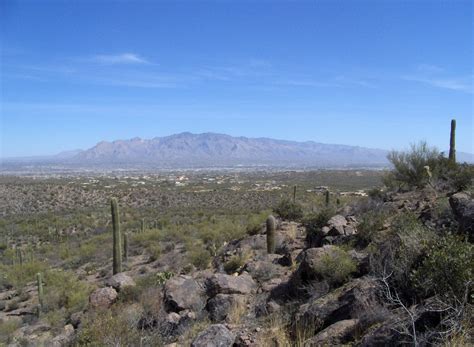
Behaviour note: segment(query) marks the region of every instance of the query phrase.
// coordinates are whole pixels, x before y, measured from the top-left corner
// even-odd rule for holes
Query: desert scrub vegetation
[[[296,221],[301,219],[303,216],[303,208],[301,204],[297,202],[294,202],[288,198],[284,198],[275,206],[273,210],[277,215],[283,219]]]
[[[474,175],[474,169],[473,165],[465,164],[459,164],[452,160],[446,157],[434,147],[430,147],[426,142],[411,145],[410,151],[394,151],[390,152],[387,158],[391,162],[393,169],[385,174],[382,180],[385,186],[391,189],[402,189],[422,188],[428,185],[434,186],[436,185],[456,191],[465,190],[472,186]]]
[[[322,229],[327,223],[331,217],[335,214],[335,210],[329,207],[321,209],[318,213],[312,213],[306,216],[302,221],[303,226],[306,228],[307,237],[307,242],[309,247],[316,247],[320,246],[321,241],[323,237]]]
[[[349,279],[352,273],[356,271],[357,267],[355,262],[349,254],[344,250],[338,247],[334,247],[331,251],[323,255],[320,260],[316,263],[314,268],[318,276],[327,281],[331,286],[336,287],[341,285]]]
[[[0,289],[6,289],[11,288],[20,289],[24,287],[27,283],[34,281],[37,273],[45,271],[48,267],[47,263],[40,261],[34,261],[21,264],[16,264],[10,265],[0,264]]]
[[[420,266],[413,271],[411,275],[417,289],[426,297],[433,295],[438,295],[446,299],[456,302],[462,302],[466,300],[472,304],[474,303],[472,295],[474,272],[474,246],[455,236],[446,236],[438,239],[431,243],[427,248]]]

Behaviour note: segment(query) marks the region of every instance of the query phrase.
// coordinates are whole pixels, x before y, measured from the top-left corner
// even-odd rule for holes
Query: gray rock
[[[164,301],[166,312],[178,312],[187,309],[198,312],[204,308],[206,303],[206,299],[204,290],[200,284],[196,280],[189,276],[184,275],[180,275],[172,278],[167,281],[164,288]]]
[[[306,326],[314,328],[316,332],[325,326],[331,325],[338,321],[343,320],[353,319],[369,308],[378,304],[379,300],[377,295],[378,285],[374,279],[367,277],[363,277],[354,280],[339,288],[319,298],[301,306],[295,318],[297,323],[302,327]]]
[[[305,251],[300,265],[296,274],[301,278],[305,280],[311,280],[316,279],[318,274],[317,267],[320,262],[322,257],[329,254],[334,251],[337,247],[330,245],[325,245],[322,247],[310,248]]]
[[[89,302],[92,307],[97,308],[108,308],[116,301],[117,297],[117,291],[114,289],[110,287],[105,287],[107,288],[99,288],[92,292],[89,298]]]
[[[119,273],[114,275],[106,281],[106,285],[113,288],[118,291],[122,290],[125,287],[131,287],[136,286],[135,282],[131,277],[124,273]]]
[[[327,224],[328,224],[329,229],[330,229],[328,233],[329,236],[335,236],[344,235],[344,228],[347,224],[347,221],[344,216],[340,215],[336,215],[332,217],[331,217]]]
[[[358,319],[351,319],[347,320],[342,320],[335,323],[326,328],[320,332],[315,336],[309,340],[305,341],[305,346],[334,346],[346,344],[348,342],[354,340],[354,337],[359,321]]]
[[[53,338],[51,342],[51,346],[54,347],[63,347],[68,346],[71,344],[74,337],[74,327],[70,324],[69,324],[64,327],[62,334],[59,335]]]
[[[235,335],[228,329],[222,324],[216,324],[210,326],[199,334],[192,343],[190,347],[231,347],[233,344],[235,339]]]
[[[245,273],[239,276],[235,276],[223,274],[218,273],[207,280],[207,286],[210,297],[212,297],[219,293],[226,294],[249,294],[256,290],[256,284],[250,275]]]

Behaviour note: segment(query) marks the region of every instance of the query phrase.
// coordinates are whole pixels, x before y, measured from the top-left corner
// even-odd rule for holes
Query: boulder
[[[172,278],[167,281],[164,288],[164,301],[166,312],[178,312],[187,309],[198,312],[204,308],[206,303],[206,299],[204,290],[198,282],[190,276],[180,275]]]
[[[64,328],[62,333],[52,339],[51,344],[52,347],[59,347],[70,346],[74,337],[74,328],[71,324],[67,324]]]
[[[321,297],[301,306],[295,318],[298,326],[303,327],[312,327],[317,332],[341,320],[346,320],[355,318],[370,307],[378,304],[379,300],[377,295],[378,287],[376,280],[369,277],[363,277],[354,280],[339,288]]]
[[[110,287],[105,287],[107,288],[99,288],[92,292],[89,298],[89,302],[92,307],[97,308],[108,308],[116,301],[117,297],[117,291],[114,289]]]
[[[209,295],[211,298],[219,293],[224,294],[249,294],[256,290],[256,284],[252,277],[246,273],[242,274],[239,276],[235,276],[224,274],[218,273],[211,277],[207,281],[207,287]]]
[[[348,319],[339,321],[331,325],[320,332],[315,336],[309,340],[305,341],[305,346],[334,346],[346,344],[350,341],[354,340],[359,321],[358,319]]]
[[[316,279],[318,273],[317,269],[317,265],[321,260],[323,256],[330,254],[337,248],[331,245],[325,245],[322,247],[310,248],[304,251],[302,260],[300,265],[297,271],[297,276],[304,281],[308,281]]]
[[[345,217],[341,215],[335,215],[329,219],[328,223],[327,223],[330,230],[328,231],[328,235],[331,236],[336,236],[343,235],[345,234],[344,229],[347,225],[347,221]]]
[[[123,273],[117,273],[111,277],[106,281],[106,285],[113,288],[118,291],[122,290],[125,287],[132,287],[136,285],[135,281],[129,276],[127,274]]]
[[[199,334],[192,343],[190,347],[231,347],[233,344],[235,339],[235,335],[228,329],[222,324],[215,324],[210,326]]]
[[[239,294],[217,294],[214,298],[210,299],[206,307],[209,313],[210,319],[215,322],[220,322],[226,319],[228,315],[231,311],[235,305],[246,305],[246,296]]]
[[[459,223],[459,232],[464,235],[468,235],[469,241],[474,243],[474,200],[466,193],[456,193],[450,197],[449,202],[454,214],[456,218]]]

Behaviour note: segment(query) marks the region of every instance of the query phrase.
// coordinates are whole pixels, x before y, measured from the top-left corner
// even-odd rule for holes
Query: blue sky
[[[402,149],[414,142],[425,140],[443,150],[448,147],[450,118],[455,117],[458,123],[458,150],[473,152],[473,6],[471,1],[199,1],[120,1],[44,1],[1,1],[0,9],[2,55],[1,68],[1,157],[51,154],[65,150],[90,147],[99,141],[138,137],[149,138],[185,131],[198,132],[218,132],[236,135],[347,144],[388,149]]]

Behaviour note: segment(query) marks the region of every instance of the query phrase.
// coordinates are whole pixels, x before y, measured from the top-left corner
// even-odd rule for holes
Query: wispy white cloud
[[[97,55],[93,56],[91,60],[99,63],[106,64],[149,64],[150,62],[144,58],[137,54],[131,53],[120,53],[122,54],[108,55]]]
[[[435,78],[412,76],[404,76],[405,80],[413,81],[423,83],[434,87],[470,93],[474,93],[472,82],[472,77],[469,83],[469,78]]]

